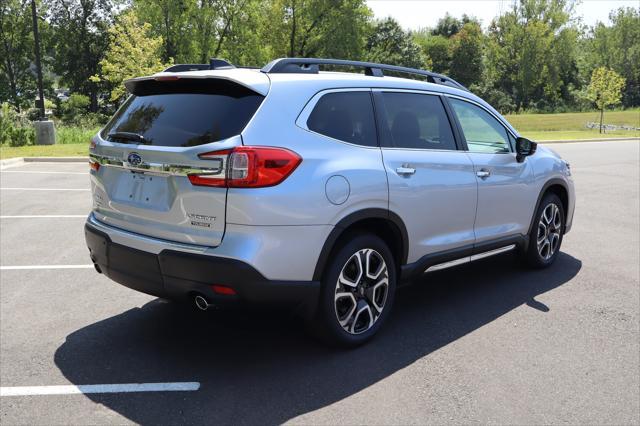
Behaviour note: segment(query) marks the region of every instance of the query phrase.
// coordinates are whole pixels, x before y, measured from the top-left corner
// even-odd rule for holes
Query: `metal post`
[[[33,29],[35,44],[35,56],[37,75],[38,85],[38,89],[40,101],[39,110],[40,108],[40,120],[44,120],[45,118],[44,93],[43,88],[43,83],[41,63],[40,54],[40,39],[38,30],[38,26],[36,8],[35,0],[31,0],[31,4],[33,23]]]

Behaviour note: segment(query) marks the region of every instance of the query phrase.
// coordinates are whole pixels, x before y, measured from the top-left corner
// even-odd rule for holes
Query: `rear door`
[[[383,158],[388,177],[390,209],[400,215],[405,222],[410,239],[409,262],[413,262],[426,255],[461,247],[471,248],[474,242],[474,224],[477,194],[477,186],[472,163],[466,153],[458,149],[450,121],[447,115],[440,95],[401,91],[386,91],[380,90],[375,92],[376,107],[379,119]]]
[[[133,94],[94,140],[97,144],[91,151],[91,159],[95,163],[91,174],[94,214],[98,220],[122,229],[160,239],[216,247],[221,241],[224,233],[227,190],[224,183],[227,155],[225,150],[241,144],[240,134],[257,110],[264,97],[248,88],[229,80],[170,77],[159,81],[152,79],[140,81],[133,86]]]

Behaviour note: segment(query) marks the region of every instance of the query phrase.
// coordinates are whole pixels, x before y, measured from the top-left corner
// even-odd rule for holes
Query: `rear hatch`
[[[228,78],[208,78],[161,74],[154,77],[129,81],[126,86],[132,94],[95,139],[90,153],[92,164],[91,174],[94,214],[99,221],[122,229],[156,238],[185,243],[212,246],[219,245],[224,235],[227,188],[206,185],[206,180],[225,177],[227,157],[226,153],[202,155],[206,153],[226,150],[242,144],[240,134],[258,109],[268,89],[268,79],[263,74],[246,70],[236,70],[240,74],[252,73],[251,80],[266,79],[266,88],[263,80],[256,88]]]

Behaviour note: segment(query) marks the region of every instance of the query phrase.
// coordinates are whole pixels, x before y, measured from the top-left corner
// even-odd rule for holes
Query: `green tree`
[[[159,36],[155,37],[151,36],[151,25],[147,22],[140,24],[134,10],[128,10],[118,17],[116,24],[109,28],[109,47],[105,56],[100,63],[102,77],[96,75],[91,78],[95,81],[105,80],[112,87],[111,94],[111,100],[120,103],[127,92],[122,83],[127,79],[155,73],[167,67],[171,62],[163,63],[161,59],[161,52],[164,40]]]
[[[268,47],[263,44],[262,29],[264,17],[269,12],[269,4],[261,0],[198,0],[194,9],[192,21],[195,26],[194,38],[196,45],[197,60],[204,63],[208,62],[210,58],[214,57],[227,59],[234,63],[242,65],[257,65],[266,63],[269,58]]]
[[[272,0],[263,28],[263,38],[271,44],[273,56],[305,57],[324,56],[339,58],[359,57],[362,52],[370,11],[363,0]]]
[[[148,22],[151,26],[153,36],[161,36],[163,40],[163,46],[161,59],[167,63],[172,57],[178,63],[196,62],[198,58],[196,51],[197,40],[200,35],[196,33],[192,19],[197,16],[196,0],[133,0],[133,6],[137,14],[144,22]],[[197,18],[205,21],[201,29],[213,32],[213,28],[204,28],[209,22],[207,17]],[[208,14],[206,6],[200,10]]]
[[[71,90],[85,95],[90,98],[90,110],[95,112],[98,108],[98,96],[100,92],[100,85],[89,78],[98,73],[99,64],[108,46],[108,39],[107,30],[112,20],[112,12],[115,8],[115,0],[48,0],[49,12],[49,19],[53,28],[55,57],[54,70],[60,76],[63,83],[68,84]]]
[[[622,91],[625,85],[625,79],[613,70],[603,67],[599,67],[593,71],[590,84],[587,88],[586,97],[595,104],[600,112],[600,133],[603,133],[603,115],[606,107],[616,105],[620,103],[622,98]]]
[[[513,99],[518,110],[533,107],[554,109],[563,103],[570,102],[570,94],[577,81],[577,60],[576,47],[578,32],[571,18],[574,4],[573,0],[520,0],[513,5],[511,10],[495,19],[489,27],[488,41],[486,45],[486,76],[491,85],[497,89],[508,93]]]
[[[34,98],[36,85],[34,74],[31,69],[31,59],[34,55],[30,2],[18,0],[2,0],[0,6],[0,104],[6,101],[10,102],[14,108],[18,110],[27,105],[29,100]]]
[[[421,48],[414,40],[411,33],[405,32],[393,18],[387,18],[376,23],[367,39],[366,48],[366,59],[373,62],[377,62],[416,68],[431,68],[431,61],[424,53]]]
[[[450,76],[462,84],[468,87],[481,81],[483,68],[483,54],[484,38],[480,24],[470,22],[464,25],[460,31],[452,37],[452,49],[450,71]]]
[[[414,40],[422,49],[426,57],[430,58],[432,65],[432,71],[439,73],[445,74],[449,73],[449,69],[451,64],[451,40],[441,35],[432,35],[428,32],[423,30],[414,33]]]
[[[469,23],[473,23],[480,26],[480,22],[475,17],[471,17],[465,14],[459,19],[452,16],[447,12],[443,18],[439,19],[435,27],[432,31],[432,35],[445,37],[450,38],[462,30],[463,26]]]
[[[609,26],[599,23],[593,27],[587,37],[581,44],[583,53],[581,65],[581,75],[584,81],[588,81],[595,69],[603,66],[614,70],[625,78],[626,84],[623,94],[622,103],[627,107],[640,105],[640,9],[628,8],[620,8],[610,13],[609,18],[613,25]]]

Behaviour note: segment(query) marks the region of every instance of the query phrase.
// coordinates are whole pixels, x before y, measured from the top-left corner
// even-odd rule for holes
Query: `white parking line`
[[[0,216],[0,219],[16,219],[27,218],[31,219],[42,218],[85,218],[87,217],[86,213],[85,215],[10,215]]]
[[[198,391],[200,387],[200,382],[167,382],[165,383],[141,383],[119,384],[75,385],[49,386],[29,386],[7,387],[0,387],[0,396],[23,396],[46,395],[80,394],[103,393],[153,392],[186,391]]]
[[[86,172],[75,172],[53,171],[30,171],[24,170],[26,171],[14,170],[2,170],[0,173],[17,173],[38,174],[55,174],[76,175],[87,175],[90,173]]]
[[[93,264],[87,264],[83,265],[34,265],[12,266],[0,266],[0,270],[35,270],[58,269],[83,269],[94,268]]]
[[[22,188],[18,187],[14,188],[10,187],[2,187],[0,190],[12,190],[33,191],[90,191],[89,187],[85,189],[79,188]]]

